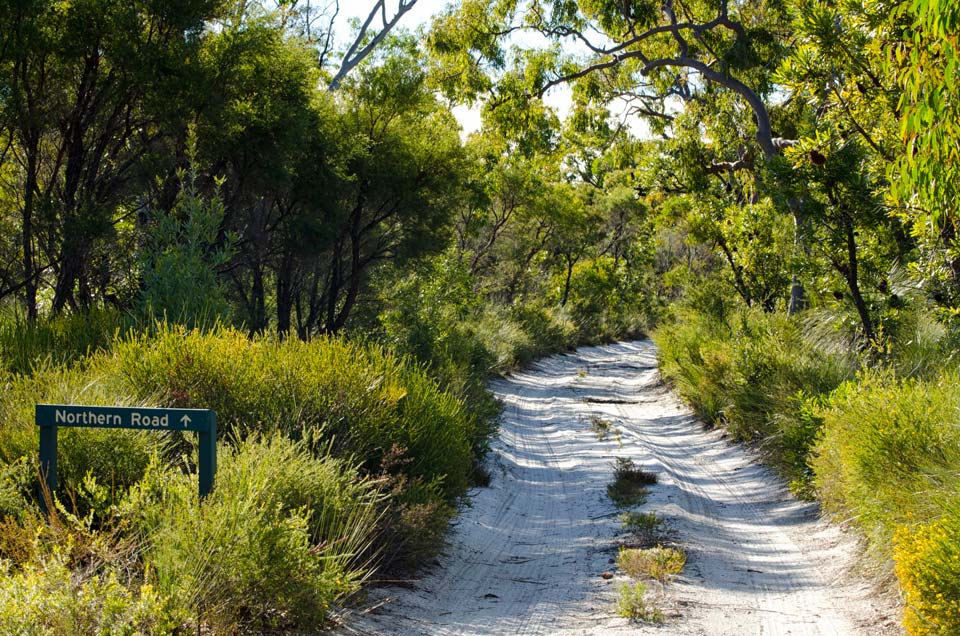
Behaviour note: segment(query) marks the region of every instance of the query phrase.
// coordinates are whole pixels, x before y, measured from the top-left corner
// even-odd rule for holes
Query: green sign
[[[40,428],[40,467],[51,496],[57,487],[57,432],[59,427],[116,428],[163,431],[189,431],[198,433],[199,441],[198,480],[201,500],[212,489],[216,467],[216,416],[212,410],[134,407],[116,407],[37,404],[36,409],[36,423]],[[41,504],[46,502],[41,494]]]

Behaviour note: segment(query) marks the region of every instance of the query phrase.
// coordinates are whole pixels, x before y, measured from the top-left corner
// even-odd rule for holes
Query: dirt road
[[[782,486],[746,449],[727,443],[719,431],[706,431],[659,381],[653,343],[643,341],[587,348],[545,360],[492,386],[505,405],[500,434],[491,451],[492,486],[476,490],[457,522],[444,556],[412,589],[380,588],[369,599],[379,608],[350,617],[346,634],[486,636],[517,635],[610,636],[632,634],[735,636],[768,635],[871,635],[900,633],[890,606],[872,599],[869,588],[848,572],[856,553],[850,539],[817,519],[815,506],[794,501]],[[665,626],[631,623],[615,614],[613,605],[622,575],[605,580],[622,533],[617,511],[604,493],[617,457],[628,457],[659,478],[642,510],[655,512],[673,528],[673,538],[687,550],[689,560],[684,573],[653,600],[667,615]],[[620,431],[600,441],[590,425],[595,415]]]

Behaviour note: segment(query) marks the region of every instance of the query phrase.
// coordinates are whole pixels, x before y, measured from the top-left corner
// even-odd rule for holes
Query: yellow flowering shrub
[[[910,636],[928,636],[960,633],[960,515],[953,513],[934,523],[915,526],[902,526],[896,531],[894,554],[896,562],[896,571],[906,603],[905,625]]]

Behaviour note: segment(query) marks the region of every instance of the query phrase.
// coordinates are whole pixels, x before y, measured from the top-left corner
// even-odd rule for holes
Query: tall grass
[[[80,361],[91,354],[107,349],[113,344],[117,335],[125,333],[133,328],[133,320],[118,310],[108,307],[101,307],[86,311],[44,318],[31,322],[16,310],[8,308],[0,312],[0,367],[12,372],[29,375],[38,364],[56,365],[69,365]]]
[[[880,338],[873,343],[858,342],[836,326],[844,324],[843,316],[809,315],[802,321],[725,307],[720,311],[685,311],[676,322],[661,327],[654,336],[661,349],[662,370],[705,421],[726,427],[736,438],[757,444],[800,494],[818,497],[826,511],[863,531],[868,559],[881,577],[895,574],[907,603],[905,624],[910,634],[947,634],[960,630],[960,511],[955,502],[960,490],[960,373],[954,367],[955,335],[921,309],[912,308],[884,315]]]
[[[719,316],[689,311],[681,313],[676,320],[657,329],[653,337],[659,348],[662,373],[708,424],[723,426],[736,439],[757,445],[799,494],[808,494],[812,475],[807,461],[822,423],[811,410],[813,405],[855,372],[856,362],[851,356],[826,352],[807,341],[800,326],[785,316],[768,314],[755,310],[742,309]]]
[[[387,562],[415,566],[439,550],[449,517],[469,486],[476,453],[490,429],[426,373],[424,366],[376,347],[330,338],[307,343],[267,336],[254,339],[221,325],[202,332],[160,324],[148,334],[122,336],[114,344],[69,365],[45,361],[26,374],[2,372],[0,407],[6,424],[0,428],[0,553],[14,569],[0,576],[10,590],[57,596],[65,613],[35,620],[46,632],[90,634],[109,622],[109,608],[84,605],[84,589],[97,590],[133,625],[140,625],[133,615],[141,605],[157,612],[157,623],[143,623],[143,633],[165,633],[170,624],[197,627],[224,634],[238,630],[315,629],[334,605],[355,591],[371,569]],[[77,528],[68,535],[103,547],[92,556],[72,551],[64,561],[72,579],[49,556],[53,547],[74,540],[46,534],[37,512],[37,429],[33,420],[36,402],[213,408],[221,426],[219,468],[213,493],[199,506],[194,468],[196,460],[193,437],[121,430],[65,429],[60,430],[60,512]],[[92,623],[64,623],[77,611],[90,612]],[[0,626],[3,615],[21,597],[0,597]]]
[[[380,497],[374,485],[339,459],[317,458],[303,446],[278,435],[267,439],[251,439],[234,448],[222,447],[215,491],[199,506],[195,481],[158,463],[132,492],[121,513],[133,518],[146,540],[145,565],[154,574],[157,589],[188,616],[196,616],[215,633],[263,631],[272,628],[310,628],[318,626],[336,602],[355,592],[368,572],[370,549],[376,526]]]

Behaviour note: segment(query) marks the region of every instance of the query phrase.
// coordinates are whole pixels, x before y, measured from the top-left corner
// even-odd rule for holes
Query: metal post
[[[215,415],[211,414],[209,426],[206,431],[198,431],[198,450],[199,454],[198,465],[199,496],[201,500],[212,490],[216,471],[216,439],[217,433]]]
[[[39,499],[42,510],[48,513],[46,495],[49,494],[51,502],[57,486],[57,442],[58,426],[39,426],[40,437],[39,446],[39,458],[41,475],[43,482],[40,487]]]

